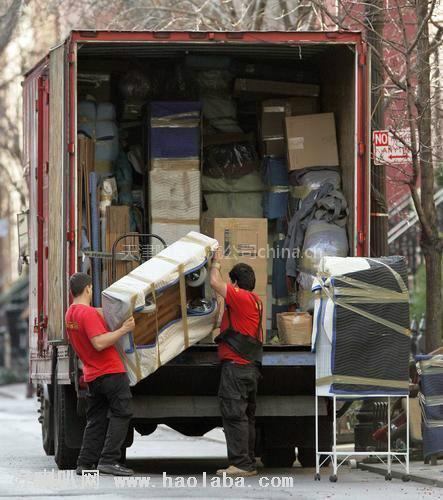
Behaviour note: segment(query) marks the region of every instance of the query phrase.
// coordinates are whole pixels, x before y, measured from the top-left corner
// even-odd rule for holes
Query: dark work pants
[[[131,395],[127,373],[104,374],[88,384],[87,403],[87,422],[83,437],[82,447],[77,461],[78,465],[115,464],[119,462],[121,455],[121,449],[127,434],[129,422],[132,415],[131,406]]]
[[[227,445],[229,465],[233,465],[241,469],[250,471],[256,469],[255,454],[255,420],[257,385],[260,375],[258,367],[253,364],[247,365],[240,365],[224,361],[222,365],[219,391],[218,393],[223,424]]]

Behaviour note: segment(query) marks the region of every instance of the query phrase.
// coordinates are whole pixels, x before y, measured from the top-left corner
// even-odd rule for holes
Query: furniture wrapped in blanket
[[[201,132],[200,127],[201,103],[197,102],[166,101],[162,102],[151,102],[150,107],[150,146],[151,168],[186,168],[199,170],[200,166]]]
[[[403,256],[394,256],[381,258],[323,257],[313,288],[317,293],[315,302],[312,345],[316,352],[316,379],[318,395],[341,394],[408,394],[409,374],[408,370],[410,346],[409,313],[406,264]]]
[[[110,329],[115,331],[129,315],[134,315],[136,325],[134,331],[121,338],[117,346],[127,370],[131,385],[145,378],[187,348],[204,338],[212,331],[216,316],[216,301],[210,296],[204,296],[207,289],[206,280],[209,276],[206,267],[212,253],[219,246],[216,240],[196,232],[191,232],[135,269],[102,292],[102,301],[104,316]]]
[[[415,358],[417,362],[417,370],[420,376],[420,389],[419,398],[422,411],[422,421],[423,453],[425,459],[433,455],[440,455],[443,451],[443,355],[419,355]]]
[[[284,159],[271,157],[265,157],[263,161],[264,173],[264,181],[267,186],[267,190],[264,194],[263,206],[264,210],[264,216],[269,219],[276,219],[284,217],[287,215],[287,211],[289,187],[289,179],[286,161]]]

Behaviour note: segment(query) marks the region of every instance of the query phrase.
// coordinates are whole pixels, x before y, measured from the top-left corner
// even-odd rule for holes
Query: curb
[[[410,480],[416,482],[424,484],[431,486],[443,488],[443,479],[435,479],[418,474],[410,470],[409,476]],[[358,467],[359,469],[375,473],[381,475],[386,476],[386,468],[377,465],[361,463],[358,463]],[[402,479],[405,475],[405,471],[399,471],[395,469],[391,469],[392,478],[403,480]],[[436,473],[440,474],[440,470],[436,468]]]

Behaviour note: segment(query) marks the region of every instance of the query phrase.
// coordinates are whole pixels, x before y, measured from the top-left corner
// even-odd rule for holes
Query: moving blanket
[[[435,454],[441,454],[443,451],[443,355],[416,355],[417,366],[417,370],[420,376],[420,389],[419,398],[422,414],[423,453],[425,458]]]
[[[143,310],[148,296],[155,303],[155,295],[180,282],[180,295],[182,303],[182,318],[171,322],[157,332],[156,339],[152,344],[135,346],[134,335],[130,333],[121,338],[117,346],[128,373],[131,385],[145,378],[187,348],[205,337],[212,331],[216,316],[216,304],[213,300],[211,309],[200,314],[191,314],[186,312],[186,298],[181,294],[185,287],[186,275],[205,266],[211,254],[219,246],[216,240],[196,232],[192,231],[135,269],[102,292],[102,303],[105,320],[111,330],[116,330],[132,313]],[[161,311],[156,312],[159,316]]]
[[[408,369],[410,349],[409,312],[409,296],[407,286],[407,271],[404,257],[393,256],[380,258],[357,258],[325,257],[321,260],[319,271],[311,289],[317,293],[315,302],[312,343],[316,351],[316,376],[317,390],[320,395],[335,394],[408,394],[409,373]]]

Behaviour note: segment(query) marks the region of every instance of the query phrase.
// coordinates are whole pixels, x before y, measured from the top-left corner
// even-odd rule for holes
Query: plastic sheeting
[[[151,297],[154,289],[156,294],[178,282],[182,276],[205,265],[212,252],[218,247],[217,241],[199,233],[191,232],[135,269],[102,292],[102,303],[104,316],[108,326],[112,330],[119,328],[124,321],[135,312],[143,309],[147,297]],[[216,309],[214,300],[212,310],[198,315],[188,315],[167,325],[157,333],[157,338],[151,345],[135,346],[132,333],[126,335],[120,339],[116,346],[119,351],[128,373],[131,385],[134,385],[151,374],[161,366],[182,352],[188,346],[192,345],[207,336],[212,330],[216,317]],[[186,330],[188,338],[186,341]]]
[[[203,192],[225,193],[230,192],[255,192],[262,191],[266,188],[263,183],[259,172],[252,172],[250,173],[238,178],[220,177],[215,178],[204,175],[202,177],[202,188]]]
[[[214,218],[263,218],[262,197],[262,192],[261,192],[223,193],[204,193],[204,199],[206,203],[207,210],[203,212],[205,217]]]
[[[300,263],[300,269],[312,275],[317,273],[321,259],[326,256],[347,257],[349,249],[346,228],[322,221],[312,220],[308,226],[305,235]]]
[[[229,99],[215,98],[209,97],[202,98],[203,108],[203,115],[211,127],[217,131],[227,133],[242,133],[242,129],[237,125],[237,113],[235,100]]]

